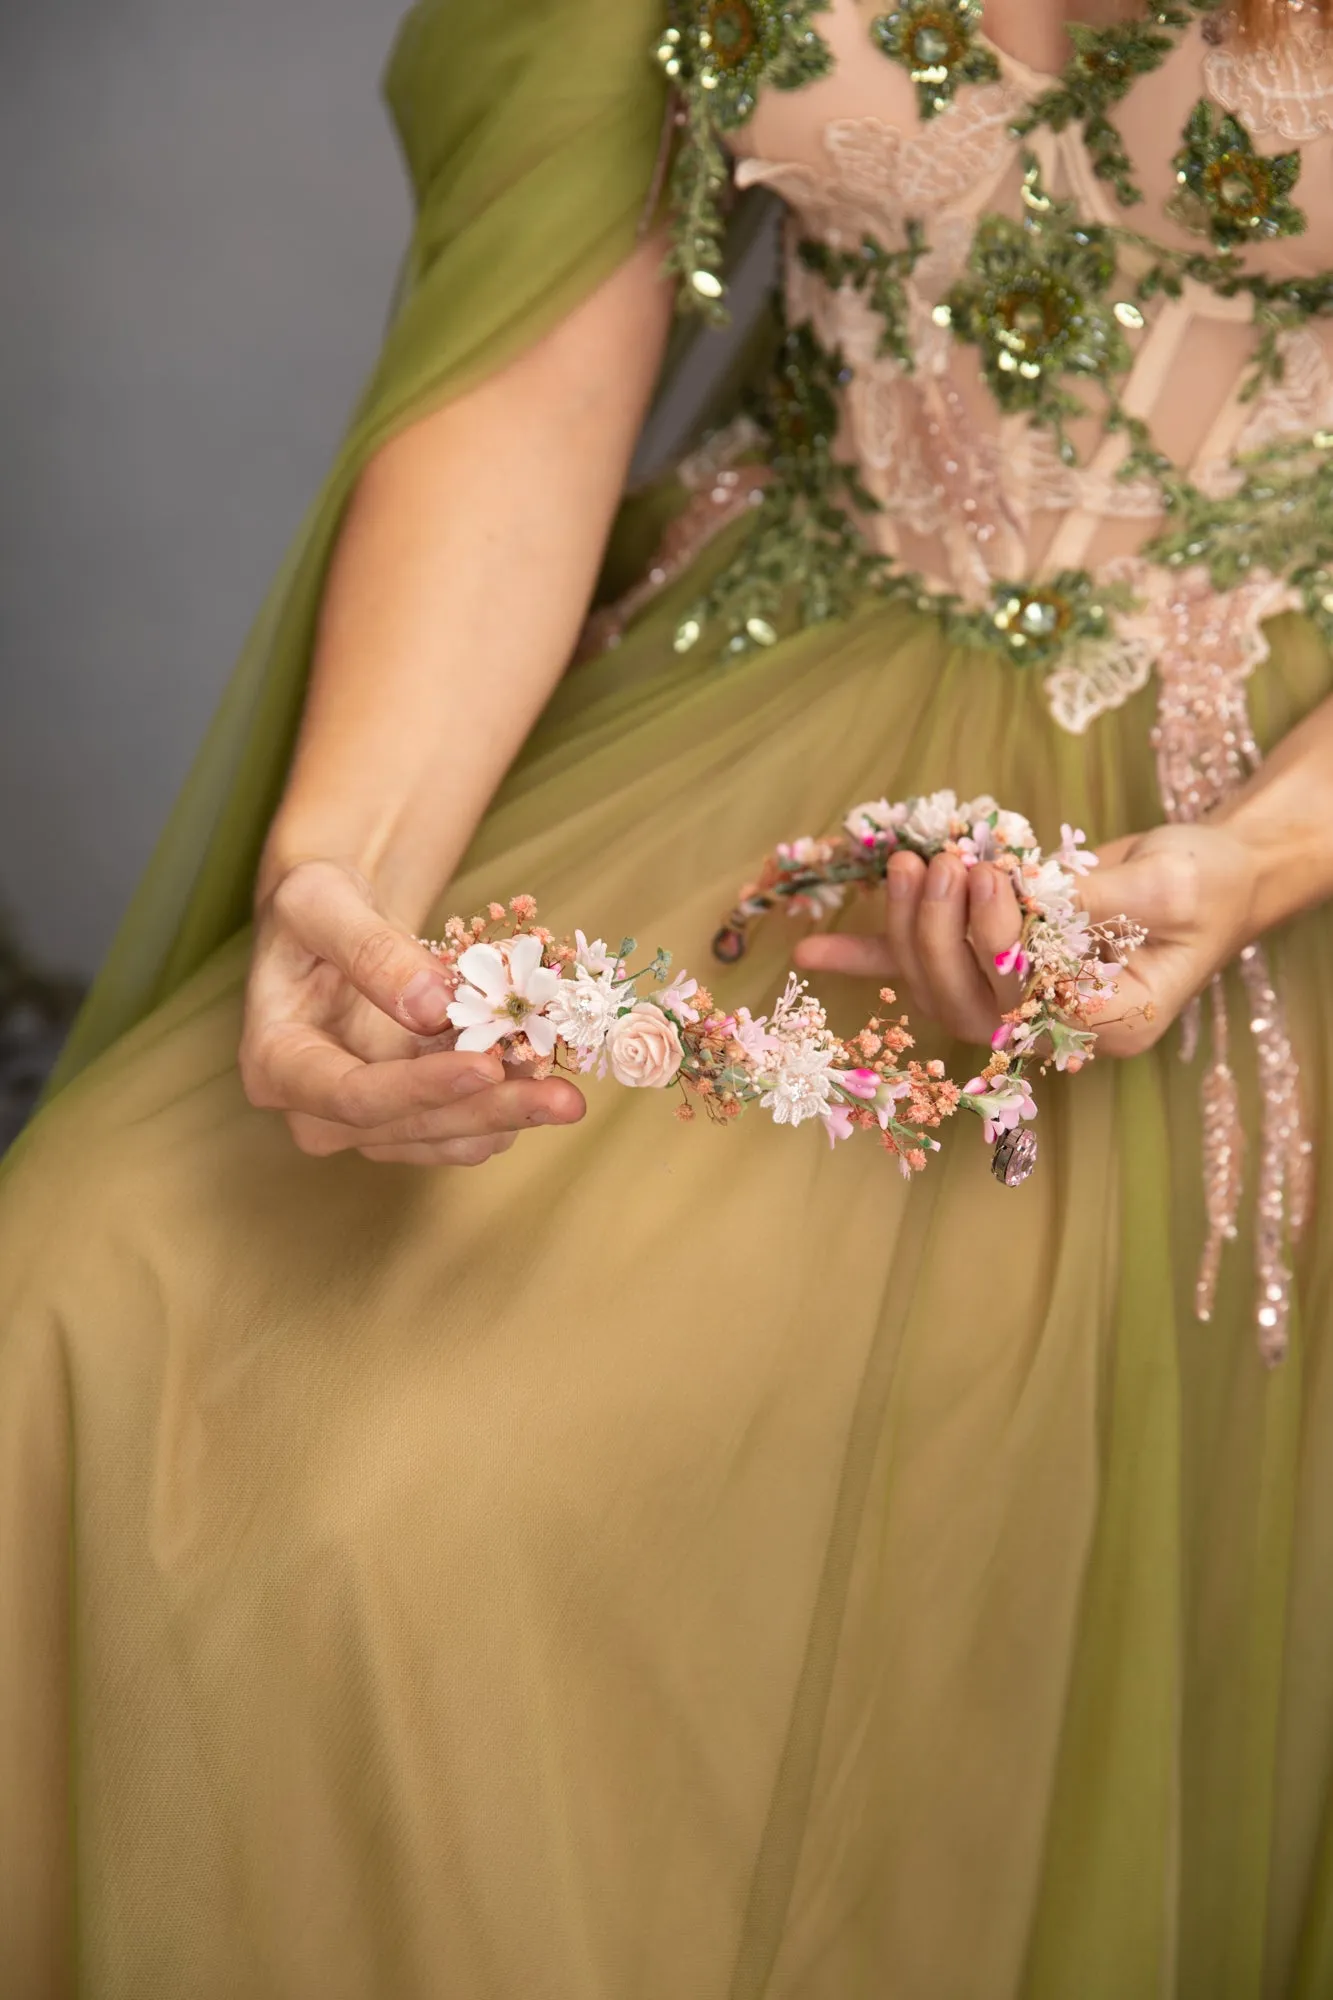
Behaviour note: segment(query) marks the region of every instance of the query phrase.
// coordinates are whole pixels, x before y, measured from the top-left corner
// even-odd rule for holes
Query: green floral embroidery
[[[1302,169],[1299,150],[1265,157],[1257,153],[1244,126],[1232,115],[1216,113],[1206,99],[1200,99],[1191,113],[1182,135],[1185,142],[1171,162],[1181,191],[1168,205],[1168,212],[1196,233],[1209,235],[1218,248],[1227,249],[1251,241],[1302,233],[1307,223],[1303,212],[1288,199]]]
[[[677,94],[682,131],[669,180],[675,231],[667,268],[682,275],[684,299],[714,319],[724,318],[722,206],[730,181],[730,164],[720,136],[744,124],[752,116],[761,88],[798,89],[829,72],[831,53],[811,24],[811,15],[826,8],[830,0],[674,0],[655,55]]]
[[[1309,595],[1313,583],[1327,594],[1333,587],[1325,578],[1333,560],[1333,431],[1318,431],[1312,438],[1278,443],[1250,456],[1238,465],[1242,480],[1225,498],[1211,497],[1182,481],[1167,529],[1143,546],[1146,559],[1174,568],[1204,564],[1216,589],[1233,588],[1257,569],[1285,576]],[[1309,606],[1326,620],[1333,611],[1333,601]]]
[[[949,107],[959,86],[998,81],[1001,71],[994,54],[975,40],[982,13],[981,0],[907,0],[873,20],[870,32],[883,53],[906,68],[915,86],[921,118],[928,120]]]
[[[1062,386],[1068,375],[1107,379],[1127,368],[1132,357],[1122,330],[1125,302],[1108,298],[1116,268],[1114,238],[1106,228],[1083,223],[1074,204],[1056,200],[1043,190],[1035,161],[1025,161],[1023,221],[988,213],[974,235],[967,272],[935,310],[941,323],[951,323],[957,336],[978,346],[986,378],[1002,411],[1024,411],[1052,426],[1066,463],[1075,457],[1063,431],[1065,417],[1081,413],[1084,406]]]
[[[1001,582],[994,586],[991,605],[986,612],[954,614],[954,630],[989,644],[1001,646],[1016,665],[1047,664],[1074,641],[1107,639],[1112,633],[1111,609],[1124,600],[1124,591],[1100,586],[1087,570],[1068,570],[1041,584]]]
[[[1225,0],[1151,0],[1140,19],[1101,29],[1072,22],[1067,29],[1075,50],[1056,84],[1035,99],[1011,129],[1020,138],[1045,125],[1057,133],[1072,124],[1080,125],[1095,173],[1112,185],[1120,203],[1126,207],[1142,199],[1123,140],[1108,111],[1125,98],[1137,80],[1159,68],[1174,48],[1177,35],[1185,30],[1194,18],[1215,12]]]
[[[834,456],[839,416],[837,392],[846,375],[839,356],[821,349],[807,325],[787,333],[759,416],[768,437],[772,480],[741,547],[676,629],[677,651],[690,651],[708,627],[720,628],[725,650],[734,655],[775,643],[782,625],[793,615],[803,627],[848,614],[867,590],[884,587],[888,564],[867,546],[850,510],[876,512],[878,504],[860,484],[854,469]]]
[[[909,338],[909,305],[905,284],[927,247],[922,226],[910,218],[905,226],[906,244],[902,250],[889,251],[868,235],[857,252],[840,252],[816,241],[802,240],[797,249],[802,262],[834,291],[847,283],[860,292],[883,322],[878,352],[895,357],[909,373],[916,365]]]

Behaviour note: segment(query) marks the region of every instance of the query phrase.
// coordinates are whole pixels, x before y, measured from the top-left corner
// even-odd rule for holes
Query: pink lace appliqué
[[[1254,138],[1271,137],[1289,144],[1308,143],[1333,130],[1333,41],[1319,20],[1295,20],[1271,47],[1247,47],[1238,43],[1210,48],[1203,61],[1204,90],[1217,104],[1238,116]]]

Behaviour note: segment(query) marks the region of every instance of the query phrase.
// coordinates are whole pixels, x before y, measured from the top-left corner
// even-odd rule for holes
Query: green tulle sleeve
[[[657,0],[427,0],[407,15],[390,60],[384,86],[415,190],[417,213],[401,295],[385,344],[334,464],[268,597],[159,845],[63,1055],[52,1086],[57,1089],[170,994],[247,921],[257,861],[286,773],[301,709],[324,576],[347,502],[363,466],[392,435],[515,357],[608,276],[632,249],[652,183],[663,118],[663,82],[651,54],[662,10]]]

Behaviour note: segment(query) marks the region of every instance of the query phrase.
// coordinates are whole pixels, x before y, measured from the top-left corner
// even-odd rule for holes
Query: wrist
[[[377,908],[414,933],[420,930],[449,877],[449,869],[422,865],[422,847],[414,854],[395,845],[372,840],[349,841],[345,829],[306,824],[284,824],[280,817],[271,830],[257,870],[253,906],[260,910],[286,876],[306,862],[330,863],[352,874],[366,889]]]
[[[1328,824],[1315,819],[1299,796],[1299,788],[1283,783],[1266,786],[1261,783],[1241,793],[1234,804],[1212,818],[1243,848],[1243,868],[1238,894],[1246,943],[1333,894],[1333,834]]]

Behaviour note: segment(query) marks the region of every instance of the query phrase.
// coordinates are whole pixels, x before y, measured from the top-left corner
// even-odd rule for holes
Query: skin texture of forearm
[[[561,325],[494,378],[411,427],[376,456],[358,484],[331,568],[304,719],[287,789],[271,830],[258,882],[258,902],[301,859],[331,858],[350,863],[371,881],[384,908],[410,926],[418,923],[448,880],[490,798],[568,661],[586,609],[638,429],[658,370],[670,312],[670,289],[659,279],[662,245],[652,240]]]
[[[1330,696],[1280,742],[1231,804],[1213,818],[1242,840],[1253,856],[1252,905],[1246,927],[1252,937],[1333,896],[1333,700]]]

